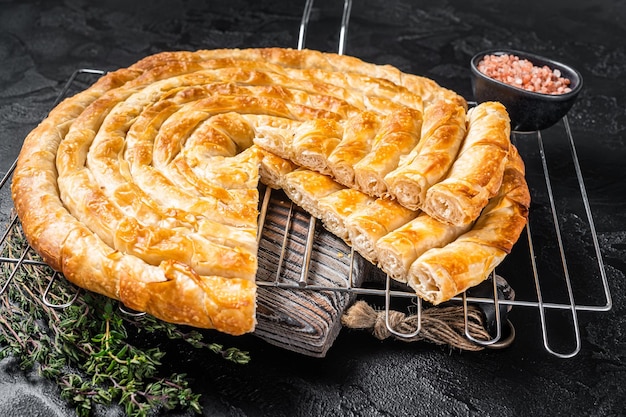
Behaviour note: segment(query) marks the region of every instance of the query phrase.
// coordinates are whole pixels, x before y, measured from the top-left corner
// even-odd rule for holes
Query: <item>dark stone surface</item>
[[[502,47],[526,50],[571,64],[582,73],[586,86],[568,116],[587,189],[614,303],[610,312],[582,312],[579,316],[582,339],[582,351],[572,359],[558,359],[547,353],[542,345],[538,311],[531,308],[515,308],[510,315],[519,336],[508,350],[461,353],[430,345],[375,340],[367,334],[344,329],[325,359],[310,359],[269,346],[250,335],[225,342],[249,350],[254,360],[247,366],[232,365],[212,356],[178,355],[174,350],[165,357],[172,368],[190,373],[195,391],[201,392],[205,416],[445,416],[626,416],[626,252],[626,43],[626,3],[616,0],[501,1],[365,0],[353,4],[346,53],[372,62],[393,64],[405,71],[425,75],[471,99],[469,58],[480,50]],[[303,1],[105,1],[72,0],[62,1],[0,0],[0,173],[5,172],[16,157],[24,137],[46,113],[73,70],[85,67],[108,70],[126,66],[145,56],[162,50],[267,46],[296,47]],[[0,415],[72,415],[53,387],[31,374],[25,376],[5,361],[0,370]],[[336,51],[342,1],[316,1],[306,43],[309,48]],[[590,248],[579,214],[562,218],[568,250],[576,254],[571,270],[582,273],[582,285],[575,291],[585,297],[596,290],[585,286]],[[550,140],[545,149],[553,161],[558,206],[574,206],[578,187],[570,169],[560,163],[570,158],[568,151]],[[541,184],[540,166],[529,163],[529,181]],[[513,256],[507,268],[509,278],[523,273]],[[546,202],[535,201],[533,217],[543,219]],[[539,259],[553,257],[553,248],[545,244],[536,254]],[[9,211],[7,195],[1,194],[0,219]],[[531,291],[522,283],[511,282],[519,294]],[[567,342],[571,336],[566,328],[554,331]],[[98,410],[99,415],[119,416],[119,410]]]

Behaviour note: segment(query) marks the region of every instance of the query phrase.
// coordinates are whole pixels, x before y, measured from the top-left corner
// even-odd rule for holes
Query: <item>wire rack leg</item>
[[[389,332],[397,337],[402,338],[409,339],[414,338],[420,333],[422,326],[422,307],[421,298],[416,297],[417,301],[417,328],[413,332],[409,333],[405,333],[395,330],[392,326],[390,322],[390,306],[391,296],[390,283],[391,279],[388,274],[386,278],[385,299],[385,324]]]
[[[48,307],[56,309],[64,309],[72,305],[77,299],[81,291],[75,291],[74,295],[68,302],[59,304],[54,303],[50,301],[49,296],[52,290],[54,284],[57,280],[61,278],[58,272],[55,272],[47,286],[42,295],[42,302]]]
[[[493,294],[493,302],[495,311],[496,333],[495,337],[489,340],[483,340],[475,338],[469,331],[468,304],[466,292],[462,293],[464,317],[464,331],[466,338],[475,343],[482,346],[489,346],[494,344],[500,340],[502,336],[502,323],[500,313],[497,286],[497,281],[495,276],[495,272],[492,272]]]

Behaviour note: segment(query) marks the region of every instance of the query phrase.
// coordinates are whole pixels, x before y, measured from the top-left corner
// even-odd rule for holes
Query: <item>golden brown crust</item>
[[[261,158],[259,169],[260,180],[269,187],[275,189],[281,189],[285,187],[284,179],[287,174],[297,169],[297,166],[288,160],[266,151],[258,147]]]
[[[322,221],[325,227],[334,234],[348,242],[350,238],[349,234],[349,230],[346,224],[346,219],[352,214],[362,208],[374,202],[375,198],[367,195],[358,190],[347,188],[332,193],[321,199],[318,203],[318,207]]]
[[[433,185],[437,183],[444,177],[455,160],[457,153],[466,134],[465,110],[462,106],[442,101],[434,104],[425,110],[424,119],[420,142],[398,167],[384,177],[389,193],[395,197],[399,203],[410,209],[416,210],[420,208],[425,197],[427,190]]]
[[[368,111],[364,111],[347,120],[344,132],[344,138],[335,147],[328,157],[327,163],[333,177],[340,183],[348,187],[355,188],[356,184],[355,179],[354,166],[370,152],[374,138],[379,129],[381,122],[375,113]]]
[[[294,152],[293,158],[294,162],[302,166],[327,175],[331,172],[327,162],[328,158],[330,154],[341,140],[343,136],[343,128],[337,121],[329,119],[317,119],[304,122],[294,134],[293,142]]]
[[[26,137],[13,178],[12,195],[28,240],[45,261],[75,284],[119,300],[131,308],[145,311],[165,320],[239,334],[255,329],[255,287],[259,174],[271,187],[281,187],[345,240],[353,240],[363,253],[371,253],[376,241],[419,215],[395,201],[377,198],[390,192],[383,176],[400,166],[403,157],[432,147],[427,140],[420,142],[422,127],[437,125],[441,120],[423,120],[436,104],[465,112],[466,103],[460,96],[423,77],[403,73],[394,67],[369,64],[356,58],[312,51],[269,48],[240,50],[226,49],[189,52],[168,52],[147,57],[126,69],[110,72],[85,91],[62,102]],[[504,250],[516,237],[487,222]],[[483,239],[497,240],[485,232],[467,236],[468,244]],[[492,193],[498,190],[501,178],[483,186]],[[520,183],[514,193],[522,202],[524,185]],[[455,145],[451,139],[447,152],[453,154]],[[376,198],[347,187],[361,188]],[[368,258],[377,261],[376,251]],[[295,169],[297,164],[311,169]]]
[[[460,235],[468,230],[472,225],[459,226],[444,224],[424,213],[420,213],[419,216],[379,239],[376,243],[376,250],[378,257],[378,262],[381,269],[394,279],[401,282],[406,282],[409,274],[409,269],[414,261],[425,252],[432,248],[442,247],[456,239]]]
[[[512,150],[507,161],[501,187],[497,195],[491,199],[472,228],[445,246],[428,250],[415,260],[409,269],[408,284],[423,298],[433,303],[438,304],[482,282],[510,251],[527,223],[530,197],[524,174],[523,161],[512,144]]]
[[[329,177],[314,171],[300,168],[286,174],[282,181],[283,185],[283,189],[288,197],[295,203],[303,208],[313,216],[319,218],[321,217],[320,200],[333,193],[344,188]]]
[[[410,210],[389,199],[372,197],[358,190],[342,187],[322,174],[300,168],[284,176],[282,182],[287,190],[297,173],[299,190],[294,201],[304,206],[314,216],[322,219],[324,226],[333,233],[342,238],[364,257],[373,263],[377,263],[391,278],[409,284],[420,297],[434,304],[446,301],[467,289],[482,282],[510,251],[526,224],[530,202],[530,194],[525,180],[523,161],[512,144],[500,187],[496,196],[491,199],[475,223],[458,226],[441,222],[425,213]],[[322,189],[323,195],[311,211],[311,205],[302,201],[315,201]]]
[[[468,111],[468,128],[466,136],[457,157],[446,178],[429,188],[421,208],[431,216],[443,222],[458,225],[464,225],[472,222],[476,219],[491,197],[497,193],[501,183],[505,165],[510,148],[510,121],[505,108],[501,103],[493,102],[484,102]]]
[[[354,248],[366,259],[375,264],[379,262],[380,255],[376,244],[378,240],[416,217],[419,214],[402,206],[395,201],[385,198],[376,198],[374,201],[358,209],[346,218],[345,223],[348,233],[349,240]]]
[[[170,321],[210,327],[237,334],[254,329],[254,279],[256,268],[256,232],[258,168],[283,175],[290,165],[276,166],[252,145],[253,139],[268,147],[279,146],[275,153],[324,172],[328,157],[343,135],[343,121],[358,117],[364,109],[381,117],[392,111],[408,108],[422,109],[423,98],[459,100],[457,95],[422,77],[411,77],[411,89],[402,85],[403,74],[395,68],[365,63],[355,58],[317,52],[274,48],[266,49],[169,52],[146,57],[130,67],[107,74],[85,91],[61,103],[26,139],[17,164],[12,189],[15,205],[30,243],[55,270],[61,271],[73,282]]]
[[[422,124],[422,112],[408,107],[393,112],[385,118],[381,124],[381,128],[373,141],[371,151],[362,159],[354,165],[355,179],[358,188],[369,195],[380,197],[388,195],[387,185],[384,180],[385,175],[397,167],[401,157],[411,152],[417,145],[420,140],[420,135]]]

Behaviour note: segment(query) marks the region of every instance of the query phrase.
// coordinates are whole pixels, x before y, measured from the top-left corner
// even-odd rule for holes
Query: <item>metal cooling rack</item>
[[[505,277],[517,293],[514,300],[499,299],[495,278],[496,270],[489,279],[493,285],[493,294],[488,297],[474,297],[464,293],[452,299],[452,303],[462,303],[465,314],[465,333],[467,338],[478,344],[488,347],[503,347],[510,343],[515,331],[510,320],[500,317],[500,306],[535,310],[539,315],[542,342],[547,352],[559,358],[571,358],[581,351],[581,336],[579,324],[579,312],[606,312],[612,308],[611,296],[597,235],[569,121],[565,116],[558,125],[551,129],[526,134],[512,132],[512,141],[518,147],[527,166],[527,174],[533,202],[527,226],[512,252],[497,269],[497,273]],[[296,282],[283,280],[279,271],[273,281],[256,281],[259,286],[284,288],[307,291],[334,291],[379,297],[384,300],[387,326],[390,332],[398,337],[411,338],[420,333],[421,325],[411,334],[396,332],[389,324],[390,305],[393,299],[411,299],[420,320],[423,308],[421,300],[410,291],[392,289],[391,280],[387,276],[384,288],[365,288],[354,285],[352,271],[345,287],[329,287],[312,284],[309,275],[309,263],[315,237],[316,219],[310,218],[306,249],[300,277]],[[468,307],[469,303],[494,305],[496,333],[492,340],[477,340],[468,331]],[[16,257],[0,257],[0,264],[9,264],[11,272],[0,287],[0,296],[6,291],[20,267],[30,265],[45,267],[44,263],[29,259],[28,254],[31,250],[28,246]],[[71,75],[52,107],[69,95],[88,77],[104,75],[105,71],[90,69],[79,69]],[[345,0],[339,35],[338,54],[344,54],[353,0]],[[306,0],[299,31],[298,48],[303,50],[314,0]],[[64,308],[70,305],[79,293],[71,300],[62,304],[51,303],[49,295],[54,281],[63,277],[55,272],[42,296],[43,303],[53,308]],[[263,194],[260,212],[259,226],[262,231],[273,191],[266,189]],[[20,226],[16,216],[12,216],[0,238],[1,250],[12,231]],[[0,181],[0,193],[8,193],[10,179],[16,166],[15,161]],[[567,201],[572,202],[571,193],[577,192],[577,207],[562,203],[563,199],[559,197],[560,182],[565,182]],[[574,245],[564,232],[574,222],[577,233]],[[290,217],[284,232],[285,242],[289,234]],[[562,151],[569,148],[570,155],[564,159]],[[510,327],[509,336],[505,335],[505,324]],[[350,254],[352,261],[359,255],[353,252]],[[571,179],[575,178],[575,187],[571,186]],[[556,176],[552,171],[556,164]],[[554,157],[553,147],[558,150]],[[285,258],[281,253],[280,262]]]

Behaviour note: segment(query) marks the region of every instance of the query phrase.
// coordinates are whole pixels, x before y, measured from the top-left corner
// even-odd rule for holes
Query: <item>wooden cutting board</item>
[[[300,208],[292,204],[282,191],[271,190],[271,196],[264,222],[259,244],[259,268],[257,274],[258,289],[257,296],[257,324],[255,335],[276,346],[313,357],[323,357],[332,345],[342,327],[340,320],[344,311],[354,300],[355,295],[347,291],[324,290],[319,288],[344,288],[360,286],[367,261],[357,254],[352,258],[350,247],[342,240],[327,231]]]

